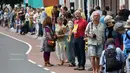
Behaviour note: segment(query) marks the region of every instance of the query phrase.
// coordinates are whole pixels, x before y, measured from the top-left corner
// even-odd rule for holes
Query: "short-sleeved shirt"
[[[124,47],[126,48],[130,48],[130,40],[126,35],[126,31],[123,35],[123,39]],[[130,30],[128,30],[127,33],[130,37]]]
[[[74,38],[77,38],[84,37],[85,33],[85,29],[88,23],[87,21],[82,18],[80,20],[76,20],[74,21],[74,25],[75,25],[79,24],[78,25],[77,33],[74,34]]]
[[[61,35],[65,33],[63,31],[65,27],[62,23],[62,26],[59,25],[59,24],[56,24],[55,27],[55,32],[57,35]],[[57,41],[64,41],[64,38],[58,38]],[[62,30],[59,29],[63,28],[62,29]]]
[[[103,43],[104,38],[105,26],[101,23],[100,22],[97,26],[91,22],[90,21],[87,27],[86,26],[85,34],[95,34],[96,36],[96,38],[89,38],[88,36],[88,44],[91,45],[102,45]]]

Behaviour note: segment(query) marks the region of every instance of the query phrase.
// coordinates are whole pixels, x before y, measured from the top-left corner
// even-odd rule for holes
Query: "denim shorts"
[[[88,55],[91,56],[95,56],[100,57],[102,53],[103,49],[103,45],[88,45]]]
[[[130,48],[125,48],[124,51],[124,55],[126,59],[130,53]]]

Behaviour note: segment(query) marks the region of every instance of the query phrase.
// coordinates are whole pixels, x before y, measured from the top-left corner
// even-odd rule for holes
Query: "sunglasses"
[[[115,24],[115,22],[107,22],[110,23]]]

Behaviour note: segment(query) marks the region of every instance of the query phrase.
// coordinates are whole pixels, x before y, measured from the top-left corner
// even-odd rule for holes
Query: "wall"
[[[59,4],[59,0],[43,0],[44,6],[51,6],[58,5]]]

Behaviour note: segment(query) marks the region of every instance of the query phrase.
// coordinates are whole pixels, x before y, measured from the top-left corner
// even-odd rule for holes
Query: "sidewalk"
[[[22,40],[29,43],[32,47],[32,49],[30,53],[28,54],[28,58],[33,61],[36,62],[37,65],[42,65],[44,68],[44,63],[43,56],[42,58],[43,53],[40,52],[40,43],[41,37],[36,38],[36,36],[34,35],[30,35],[28,34],[24,36],[25,35],[19,35],[15,33],[10,31],[11,30],[7,31],[9,30],[5,30],[5,28],[0,27],[0,31],[4,33],[12,36]],[[90,66],[90,62],[88,58],[86,57],[86,69],[85,71],[77,71],[73,70],[73,66],[71,69],[71,67],[67,67],[67,64],[63,66],[58,66],[56,65],[60,62],[59,61],[56,56],[55,52],[54,52],[52,53],[51,54],[51,63],[55,65],[54,67],[49,67],[47,68],[51,71],[53,71],[57,73],[93,73],[89,71],[87,71],[87,70],[91,65]],[[86,55],[87,56],[87,52]]]

